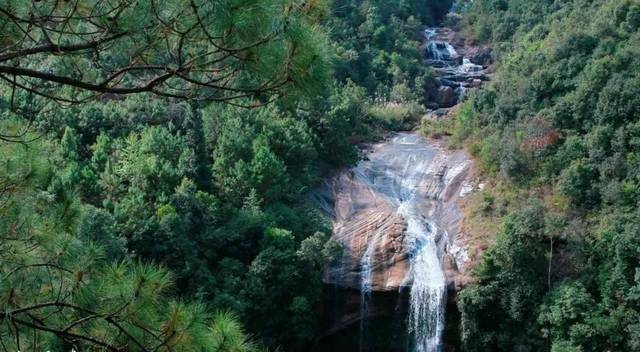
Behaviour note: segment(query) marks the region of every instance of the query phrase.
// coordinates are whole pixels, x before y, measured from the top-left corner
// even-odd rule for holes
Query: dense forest
[[[358,160],[357,142],[380,138],[388,130],[409,127],[422,112],[422,102],[433,81],[430,70],[421,64],[420,37],[423,26],[442,20],[451,1],[379,0],[301,1],[296,0],[154,1],[140,0],[16,1],[0,2],[0,116],[0,213],[0,339],[4,351],[85,350],[134,351],[179,350],[250,351],[266,348],[297,350],[312,344],[321,332],[322,267],[341,255],[340,245],[329,240],[331,224],[305,197],[321,176]]]
[[[459,111],[449,131],[456,143],[462,141],[475,156],[484,175],[497,181],[480,195],[475,222],[495,222],[495,240],[475,271],[476,283],[466,288],[458,297],[458,305],[462,315],[461,334],[463,349],[467,351],[640,351],[640,240],[638,130],[640,83],[640,3],[624,0],[600,1],[578,0],[569,1],[476,0],[468,8],[461,26],[477,40],[492,43],[497,61],[496,74],[491,85],[475,92]]]
[[[470,196],[465,229],[483,235],[488,243],[468,285],[455,297],[460,319],[456,339],[461,351],[640,351],[640,2],[627,0],[423,0],[0,0],[0,350],[5,351],[207,351],[310,350],[323,337],[324,301],[323,269],[343,256],[343,247],[331,238],[332,222],[307,197],[323,178],[364,158],[357,144],[381,139],[391,131],[418,127],[438,83],[421,50],[425,27],[446,23],[473,41],[493,47],[492,82],[472,91],[446,121],[427,121],[421,130],[444,138],[453,148],[464,148],[474,157],[477,174],[488,186]],[[444,18],[453,5],[461,15]]]

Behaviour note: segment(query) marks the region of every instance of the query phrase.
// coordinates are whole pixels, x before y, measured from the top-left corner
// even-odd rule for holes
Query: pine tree
[[[51,151],[49,145],[43,141],[25,146],[21,144],[3,142],[0,147],[0,265],[0,348],[5,351],[85,351],[159,351],[182,350],[252,351],[257,348],[246,336],[233,315],[226,313],[211,314],[203,304],[178,301],[170,296],[174,276],[165,268],[140,262],[129,256],[113,258],[113,245],[107,241],[109,226],[103,226],[100,241],[92,242],[92,238],[78,235],[80,219],[88,208],[82,207],[74,194],[63,188],[51,188]],[[66,134],[65,142],[72,139]]]

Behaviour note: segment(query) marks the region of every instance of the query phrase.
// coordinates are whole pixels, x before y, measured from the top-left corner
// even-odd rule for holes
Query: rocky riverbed
[[[440,27],[436,28],[428,28],[424,31],[425,43],[423,48],[426,60],[426,64],[432,67],[437,85],[437,89],[429,92],[426,97],[429,102],[427,116],[434,118],[446,116],[450,109],[466,96],[469,89],[477,88],[490,79],[492,69],[491,48],[483,45],[476,45],[460,36],[457,32],[449,28]]]
[[[415,132],[398,133],[380,143],[369,146],[366,159],[353,168],[340,173],[327,181],[314,195],[315,201],[333,217],[333,238],[344,247],[343,260],[325,270],[324,282],[333,288],[327,329],[327,336],[343,336],[325,344],[324,348],[365,351],[406,351],[433,352],[445,349],[447,292],[454,292],[465,283],[468,258],[465,237],[461,230],[460,199],[474,189],[469,180],[471,161],[464,151],[449,151],[435,141],[429,141]],[[429,28],[424,31],[425,63],[433,68],[438,88],[426,97],[429,102],[426,119],[444,118],[467,93],[490,78],[491,49],[484,47],[473,46],[449,28]]]

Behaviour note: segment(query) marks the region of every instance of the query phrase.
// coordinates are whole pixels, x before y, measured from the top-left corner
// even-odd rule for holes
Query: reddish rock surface
[[[334,218],[334,239],[343,245],[344,253],[341,263],[325,270],[324,281],[348,289],[360,290],[362,282],[362,261],[368,246],[373,246],[371,290],[377,292],[396,291],[403,287],[411,285],[411,278],[409,274],[411,269],[410,256],[411,247],[407,242],[406,233],[407,223],[385,194],[376,193],[367,183],[369,179],[375,180],[384,176],[363,175],[369,170],[365,167],[356,172],[352,170],[343,172],[329,181],[324,190],[324,198],[328,200],[325,208]],[[448,152],[434,145],[425,149],[425,153],[433,153],[425,167],[424,176],[419,184],[419,192],[425,200],[422,211],[425,217],[432,218],[443,233],[439,236],[451,236],[442,240],[443,252],[443,267],[450,281],[455,281],[457,272],[463,253],[447,253],[450,248],[456,248],[455,240],[458,236],[461,215],[457,205],[461,190],[467,178],[470,163],[463,151]],[[389,145],[380,144],[371,155],[376,158],[377,148],[389,148]],[[378,163],[380,159],[371,162]]]
[[[389,291],[396,290],[401,286],[409,268],[408,257],[404,244],[406,222],[382,199],[368,190],[355,180],[353,174],[347,172],[338,177],[335,182],[335,204],[336,224],[334,228],[334,238],[342,244],[346,253],[343,257],[341,266],[325,272],[325,281],[338,283],[341,287],[360,289],[361,282],[360,261],[370,243],[374,240],[372,291]]]

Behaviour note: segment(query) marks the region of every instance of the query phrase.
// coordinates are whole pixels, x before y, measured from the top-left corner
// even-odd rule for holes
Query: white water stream
[[[408,322],[411,336],[413,337],[412,350],[419,352],[440,351],[445,315],[446,284],[441,262],[442,249],[438,244],[443,238],[443,231],[439,230],[429,213],[433,214],[438,207],[438,200],[429,197],[439,193],[444,184],[440,166],[432,164],[439,150],[428,144],[421,136],[405,133],[396,136],[369,156],[369,160],[362,161],[354,170],[357,182],[368,187],[370,191],[383,198],[386,203],[408,223],[404,238],[410,254],[411,267],[404,281],[411,283],[410,304]],[[375,251],[379,246],[380,234],[374,232],[360,261],[361,321],[361,335],[363,331],[371,293]]]
[[[408,346],[409,352],[441,352],[443,348],[447,284],[442,262],[445,251],[451,243],[447,230],[456,231],[459,215],[456,200],[461,191],[470,161],[459,153],[446,152],[416,133],[399,133],[386,141],[373,146],[367,157],[350,170],[327,182],[326,187],[316,192],[314,198],[320,207],[334,218],[334,239],[341,242],[347,253],[342,263],[325,271],[325,282],[360,291],[359,314],[344,315],[343,325],[359,322],[359,351],[374,351],[367,343],[367,320],[381,311],[375,311],[374,292],[387,292],[410,287],[410,292],[407,322],[410,339]],[[469,87],[468,80],[483,76],[482,67],[461,56],[452,45],[444,40],[446,33],[439,28],[425,29],[427,64],[434,66],[439,81],[456,89],[459,96]]]

